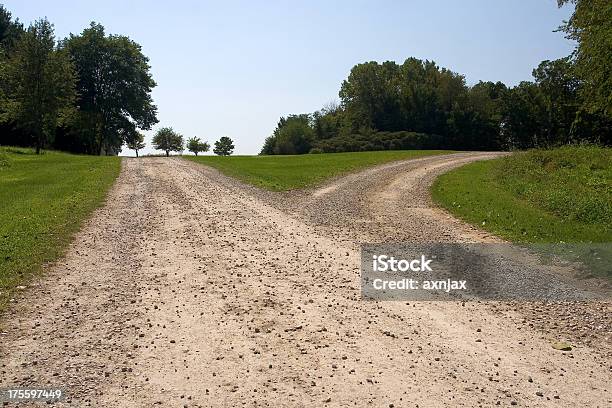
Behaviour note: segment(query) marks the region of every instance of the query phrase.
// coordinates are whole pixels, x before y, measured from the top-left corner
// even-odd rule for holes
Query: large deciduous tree
[[[3,68],[6,90],[2,119],[12,121],[32,136],[37,155],[54,134],[59,121],[68,118],[72,111],[75,98],[75,74],[73,65],[67,52],[56,45],[53,27],[46,19],[35,21],[22,35],[15,46],[10,58]]]
[[[590,112],[603,112],[608,118],[612,117],[612,3],[608,0],[558,0],[559,6],[572,2],[575,6],[574,12],[568,21],[564,22],[560,29],[565,32],[568,38],[577,41],[578,45],[572,56],[575,60],[575,71],[577,75],[583,82],[582,92],[584,100],[584,108]]]
[[[183,136],[174,131],[171,127],[165,127],[158,130],[152,140],[153,145],[156,149],[165,151],[167,158],[172,150],[173,151],[178,152],[183,151],[184,145]]]
[[[149,130],[157,121],[156,115],[157,109],[152,100],[151,91],[156,85],[150,73],[148,58],[142,53],[140,45],[125,36],[119,35],[106,35],[102,24],[91,23],[90,27],[86,29],[79,35],[71,35],[66,40],[66,46],[72,56],[78,73],[79,113],[79,127],[83,128],[95,142],[93,153],[98,154],[104,152],[108,154],[117,152],[130,135],[137,129]]]

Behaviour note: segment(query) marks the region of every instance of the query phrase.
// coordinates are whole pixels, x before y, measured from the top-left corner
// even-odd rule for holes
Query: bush
[[[431,135],[413,132],[402,131],[400,132],[378,132],[370,135],[356,134],[341,136],[315,142],[314,148],[326,153],[342,152],[363,151],[396,150],[431,149],[447,149],[452,148],[446,144],[443,137],[436,135]]]

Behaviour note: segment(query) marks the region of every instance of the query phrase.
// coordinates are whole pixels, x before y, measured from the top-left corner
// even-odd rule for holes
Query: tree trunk
[[[198,156],[198,152],[197,151],[193,153],[195,153],[195,156]]]
[[[169,157],[169,150],[166,150],[166,157]]]
[[[138,158],[139,157],[137,148],[135,151],[136,153],[136,157]]]
[[[37,155],[40,154],[41,147],[42,143],[42,137],[40,133],[39,133],[36,138],[36,153]]]

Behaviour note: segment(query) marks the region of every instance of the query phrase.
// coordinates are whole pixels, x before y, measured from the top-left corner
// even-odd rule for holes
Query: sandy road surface
[[[357,216],[373,198],[366,194],[339,200],[348,180],[341,179],[312,194],[276,196],[254,192],[204,167],[178,159],[153,158],[124,161],[124,168],[104,207],[98,211],[79,234],[64,260],[50,267],[44,279],[27,289],[4,317],[0,339],[0,385],[64,385],[71,396],[64,406],[138,407],[257,406],[467,406],[609,406],[611,402],[611,363],[586,345],[565,353],[552,349],[548,338],[530,327],[520,313],[485,303],[442,303],[364,302],[359,299],[359,242],[372,240],[372,218]],[[423,171],[429,165],[441,171],[459,160],[477,159],[465,155],[454,158],[431,158],[400,167],[388,166],[389,175],[410,171],[405,178],[389,177],[389,184],[376,190],[391,203],[400,183],[400,193],[414,196],[413,216],[430,226],[435,239],[488,239],[479,233],[432,210],[424,196],[409,192],[422,191],[432,173]],[[375,224],[391,235],[395,229],[385,221],[384,208],[372,205]],[[338,208],[356,212],[354,225],[340,215]],[[366,193],[369,177],[360,176],[354,186]]]

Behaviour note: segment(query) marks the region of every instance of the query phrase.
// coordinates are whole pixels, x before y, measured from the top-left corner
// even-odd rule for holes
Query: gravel
[[[543,404],[536,391],[556,396],[569,406],[610,406],[610,364],[598,354],[605,347],[596,342],[561,352],[552,348],[550,340],[519,306],[498,302],[364,302],[359,297],[359,243],[386,240],[447,238],[448,242],[480,242],[494,239],[429,206],[425,192],[433,174],[464,162],[493,155],[476,153],[421,159],[335,180],[322,190],[273,194],[245,186],[203,166],[175,158],[124,159],[122,172],[106,203],[77,235],[63,259],[48,267],[40,281],[20,292],[3,319],[0,341],[0,384],[5,385],[64,385],[71,400],[54,406],[181,406],[189,395],[189,406],[275,406],[331,405],[414,406],[487,406],[514,401],[523,406]],[[431,227],[427,235],[418,228]]]

